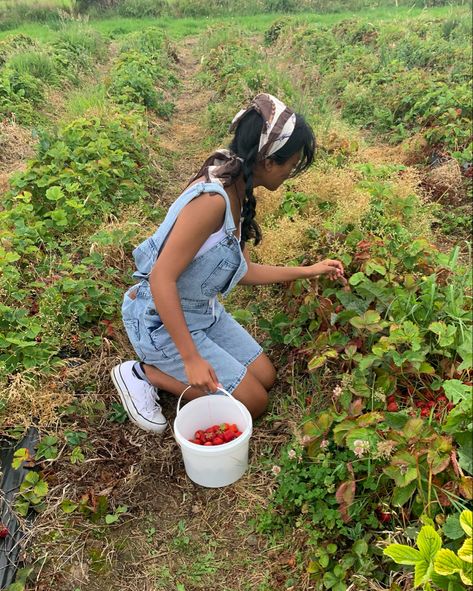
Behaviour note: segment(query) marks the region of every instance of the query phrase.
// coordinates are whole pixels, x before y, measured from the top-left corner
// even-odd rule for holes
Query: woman
[[[307,267],[282,267],[254,264],[249,259],[246,244],[252,238],[257,245],[262,237],[255,219],[256,201],[253,191],[258,185],[274,191],[287,179],[306,170],[314,160],[315,138],[310,126],[297,114],[272,95],[263,93],[256,96],[250,105],[235,116],[230,129],[235,134],[228,150],[220,150],[211,155],[171,207],[159,228],[133,252],[137,270],[133,275],[141,281],[125,293],[122,310],[124,323],[130,340],[140,361],[126,361],[112,369],[112,378],[131,420],[144,429],[160,433],[166,428],[166,421],[157,402],[159,388],[179,396],[187,387],[184,397],[188,400],[213,392],[221,385],[245,405],[255,418],[263,413],[268,403],[268,392],[275,380],[275,368],[258,343],[226,311],[216,297],[219,292],[225,297],[235,285],[260,285],[323,276],[344,281],[342,264],[338,261],[326,260]]]

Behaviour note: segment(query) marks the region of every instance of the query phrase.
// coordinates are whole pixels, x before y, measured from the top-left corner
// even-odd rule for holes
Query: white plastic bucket
[[[252,433],[252,418],[246,407],[225,390],[218,388],[226,395],[206,395],[190,401],[181,409],[180,404],[183,393],[179,399],[174,424],[174,436],[181,449],[186,472],[190,479],[201,486],[213,488],[226,486],[235,482],[244,474],[248,466],[249,440]],[[214,424],[220,424],[224,422],[237,425],[242,434],[234,440],[224,444],[215,446],[203,446],[193,443],[188,439],[193,439],[196,431],[200,429],[205,429]]]

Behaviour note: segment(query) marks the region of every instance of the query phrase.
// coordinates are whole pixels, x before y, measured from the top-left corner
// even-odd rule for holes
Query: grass
[[[102,83],[97,85],[87,85],[79,90],[75,90],[70,93],[63,107],[64,111],[62,118],[67,121],[83,116],[86,111],[92,110],[96,113],[102,114],[106,112],[107,108],[106,88]]]
[[[290,19],[307,23],[318,23],[324,25],[330,25],[345,19],[353,18],[354,14],[350,12],[344,13],[320,14],[308,13],[291,16],[275,13],[252,16],[235,16],[211,18],[189,18],[177,19],[169,17],[161,18],[147,18],[141,19],[114,17],[90,20],[89,24],[100,33],[115,38],[151,26],[158,26],[167,32],[173,39],[178,40],[190,35],[196,35],[209,26],[221,23],[236,23],[248,30],[257,33],[263,32],[277,19]],[[425,16],[439,18],[450,16],[458,16],[468,13],[468,8],[456,6],[434,7],[425,9],[401,7],[397,9],[381,8],[367,10],[356,13],[356,17],[360,19],[383,21]],[[41,41],[53,41],[58,35],[58,30],[46,24],[30,23],[25,23],[18,27],[5,31],[0,31],[0,39],[19,33],[27,34]]]

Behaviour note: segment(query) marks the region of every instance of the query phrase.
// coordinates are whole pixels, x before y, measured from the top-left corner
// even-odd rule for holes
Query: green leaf
[[[404,487],[417,478],[417,464],[415,458],[406,451],[401,451],[393,456],[391,459],[390,465],[383,469],[384,473],[394,480],[396,485],[400,487]]]
[[[339,578],[335,576],[332,572],[327,572],[324,574],[323,581],[324,585],[326,589],[330,589],[334,587],[339,581]]]
[[[366,279],[366,275],[362,272],[357,272],[352,275],[349,279],[349,284],[353,286],[357,285]]]
[[[429,565],[425,560],[423,560],[415,565],[414,574],[414,583],[415,587],[417,587],[428,581],[428,577]]]
[[[408,416],[399,412],[394,413],[390,412],[386,412],[384,417],[384,421],[388,427],[392,428],[396,430],[402,430],[406,424],[408,420]]]
[[[353,318],[349,321],[352,326],[361,330],[366,329],[371,332],[377,332],[382,329],[382,325],[380,323],[381,318],[378,312],[374,310],[367,310],[363,315],[357,316]]]
[[[448,549],[440,549],[437,554],[434,563],[434,569],[436,573],[442,575],[447,576],[452,574],[461,572],[463,565],[462,560],[456,556],[456,555],[452,550]]]
[[[69,514],[73,512],[78,508],[78,504],[71,501],[72,500],[64,499],[61,503],[61,509],[65,512],[63,513]]]
[[[48,483],[43,480],[41,480],[35,485],[33,490],[35,494],[41,497],[42,496],[46,496],[48,492]]]
[[[452,449],[452,443],[450,438],[443,436],[437,436],[430,444],[427,456],[428,463],[434,475],[439,473],[446,469],[450,462],[450,453]]]
[[[456,404],[463,400],[467,400],[471,398],[472,392],[472,387],[465,384],[459,380],[455,379],[450,380],[443,381],[443,388],[445,392],[446,397],[452,402]]]
[[[334,358],[338,357],[338,352],[334,349],[328,349],[320,355],[315,356],[309,361],[308,366],[308,371],[312,371],[319,368],[323,366],[329,358]]]
[[[453,540],[461,538],[464,536],[464,532],[460,524],[459,517],[456,515],[449,515],[446,520],[442,528],[443,531],[446,537]]]
[[[473,514],[471,510],[464,510],[460,515],[460,524],[462,528],[465,532],[468,537],[472,537],[473,527],[473,520],[472,516]]]
[[[405,437],[409,439],[417,437],[421,434],[423,430],[425,425],[424,421],[420,418],[410,418],[406,423],[402,431]]]
[[[57,201],[64,197],[64,195],[60,187],[56,186],[54,186],[47,189],[46,194],[46,198],[51,201]]]
[[[369,549],[367,542],[363,539],[360,539],[355,542],[352,547],[352,551],[360,557],[367,554]]]
[[[106,524],[111,524],[117,522],[119,518],[119,516],[115,514],[108,514],[106,515],[105,516],[105,520]]]
[[[403,506],[412,496],[417,487],[417,483],[415,479],[414,481],[403,487],[396,486],[393,491],[392,499],[391,503],[395,506]]]
[[[471,537],[466,540],[465,541],[462,546],[458,551],[458,556],[464,561],[469,563],[473,563],[473,540]]]
[[[421,529],[417,538],[417,546],[423,557],[429,564],[433,561],[437,553],[443,545],[439,535],[432,526],[423,526]]]
[[[29,451],[27,448],[20,448],[14,452],[14,454],[12,462],[12,466],[14,469],[18,469],[24,461],[29,461],[31,458]]]
[[[392,544],[384,549],[383,553],[391,558],[391,559],[398,564],[409,565],[414,565],[418,563],[423,561],[420,551],[416,549],[406,545],[396,544]]]

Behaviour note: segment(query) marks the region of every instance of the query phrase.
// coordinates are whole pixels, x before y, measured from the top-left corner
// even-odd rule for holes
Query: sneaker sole
[[[131,421],[140,428],[147,431],[158,433],[162,433],[165,429],[167,425],[167,421],[161,423],[157,423],[150,421],[141,415],[135,406],[128,390],[118,368],[114,367],[111,371],[111,378],[120,397],[122,403]],[[141,419],[137,419],[134,415],[135,412]],[[156,425],[158,429],[155,428]]]

